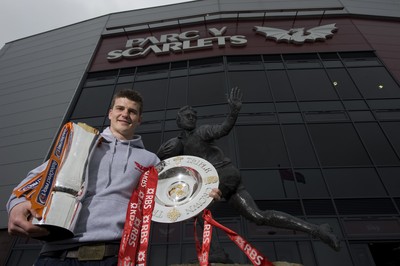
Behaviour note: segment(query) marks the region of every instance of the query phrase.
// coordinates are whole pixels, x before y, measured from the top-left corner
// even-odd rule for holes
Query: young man
[[[82,207],[75,226],[73,238],[45,243],[34,266],[43,265],[79,265],[78,254],[93,247],[104,246],[104,257],[99,261],[81,261],[86,265],[116,265],[120,241],[125,221],[126,212],[131,193],[137,185],[141,172],[136,166],[136,164],[146,167],[153,166],[159,162],[158,157],[145,149],[140,136],[135,135],[135,129],[141,123],[143,103],[140,94],[132,90],[124,90],[119,92],[114,96],[108,116],[110,121],[110,127],[106,128],[101,134],[98,142],[91,154],[87,168],[87,190],[82,201]],[[40,218],[31,207],[31,203],[23,198],[17,198],[12,194],[7,205],[9,216],[8,230],[11,235],[30,237],[40,237],[48,234],[46,229],[32,224],[32,217]],[[22,184],[45,169],[47,162],[30,172]],[[210,196],[218,199],[220,191],[214,191]]]

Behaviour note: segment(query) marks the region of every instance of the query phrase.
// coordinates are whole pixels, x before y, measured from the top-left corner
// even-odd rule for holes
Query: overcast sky
[[[176,3],[188,2],[194,0],[0,0],[0,49],[5,43],[46,31],[107,14],[117,12],[151,7]]]

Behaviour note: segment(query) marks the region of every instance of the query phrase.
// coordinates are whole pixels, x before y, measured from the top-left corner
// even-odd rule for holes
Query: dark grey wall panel
[[[335,8],[342,8],[342,10],[334,10],[328,11],[324,14],[348,14],[365,15],[389,17],[400,17],[400,6],[397,0],[373,0],[369,1],[357,0],[299,0],[295,1],[291,0],[266,0],[262,1],[254,0],[249,0],[244,3],[242,0],[207,0],[203,1],[196,1],[164,6],[156,8],[150,8],[138,10],[116,13],[111,15],[103,34],[108,34],[124,31],[118,27],[149,23],[152,24],[153,21],[160,21],[164,20],[170,22],[164,22],[164,26],[171,25],[178,26],[178,20],[174,18],[180,18],[210,14],[218,12],[259,11],[261,12],[274,10],[279,12],[269,12],[265,14],[268,17],[288,15],[289,16],[294,16],[296,12],[286,12],[284,13],[278,10],[297,10]],[[297,14],[298,16],[307,15],[322,15],[321,11],[317,14],[313,12],[302,11]],[[126,27],[128,30],[147,29],[146,25],[135,27]],[[179,23],[191,22],[191,19],[181,19]],[[153,26],[161,26],[160,23]],[[232,14],[233,18],[235,18],[235,14]],[[224,15],[216,16],[223,17]]]
[[[138,24],[147,22],[158,21],[191,16],[208,14],[208,13],[241,11],[254,10],[262,12],[265,10],[292,9],[318,8],[337,7],[343,6],[339,0],[299,0],[295,1],[289,0],[284,1],[280,0],[266,0],[262,1],[254,0],[247,0],[244,5],[243,0],[208,0],[206,1],[197,1],[165,6],[157,8],[151,8],[134,11],[117,13],[110,16],[110,19],[107,23],[107,27],[111,28],[126,25]]]
[[[5,211],[5,205],[13,187],[25,177],[29,170],[43,162],[47,154],[66,113],[72,99],[93,56],[108,17],[104,16],[98,18],[58,29],[8,43],[0,52],[0,183],[0,213]],[[7,216],[4,212],[0,216],[0,228],[7,228]]]

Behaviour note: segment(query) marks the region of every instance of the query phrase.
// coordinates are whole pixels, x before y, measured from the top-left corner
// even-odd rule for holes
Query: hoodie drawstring
[[[108,181],[106,187],[110,187],[109,186],[111,183],[111,175],[112,167],[116,151],[116,146],[118,145],[122,145],[126,146],[125,158],[124,167],[123,173],[125,173],[127,169],[129,158],[131,153],[131,149],[130,148],[131,143],[130,139],[127,143],[121,143],[123,142],[117,143],[119,142],[116,138],[115,140],[111,142],[112,157],[109,163],[108,172]]]
[[[129,140],[126,146],[126,152],[124,169],[124,173],[126,172],[129,158],[130,156],[131,151],[130,147],[131,141]]]

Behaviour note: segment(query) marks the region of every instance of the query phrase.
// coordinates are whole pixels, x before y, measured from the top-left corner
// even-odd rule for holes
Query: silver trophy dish
[[[197,215],[209,205],[213,199],[208,195],[213,188],[218,188],[219,180],[217,172],[213,165],[207,161],[201,158],[193,156],[175,156],[167,159],[159,163],[156,167],[158,171],[158,181],[155,202],[152,219],[153,221],[163,223],[174,223],[189,219]]]

